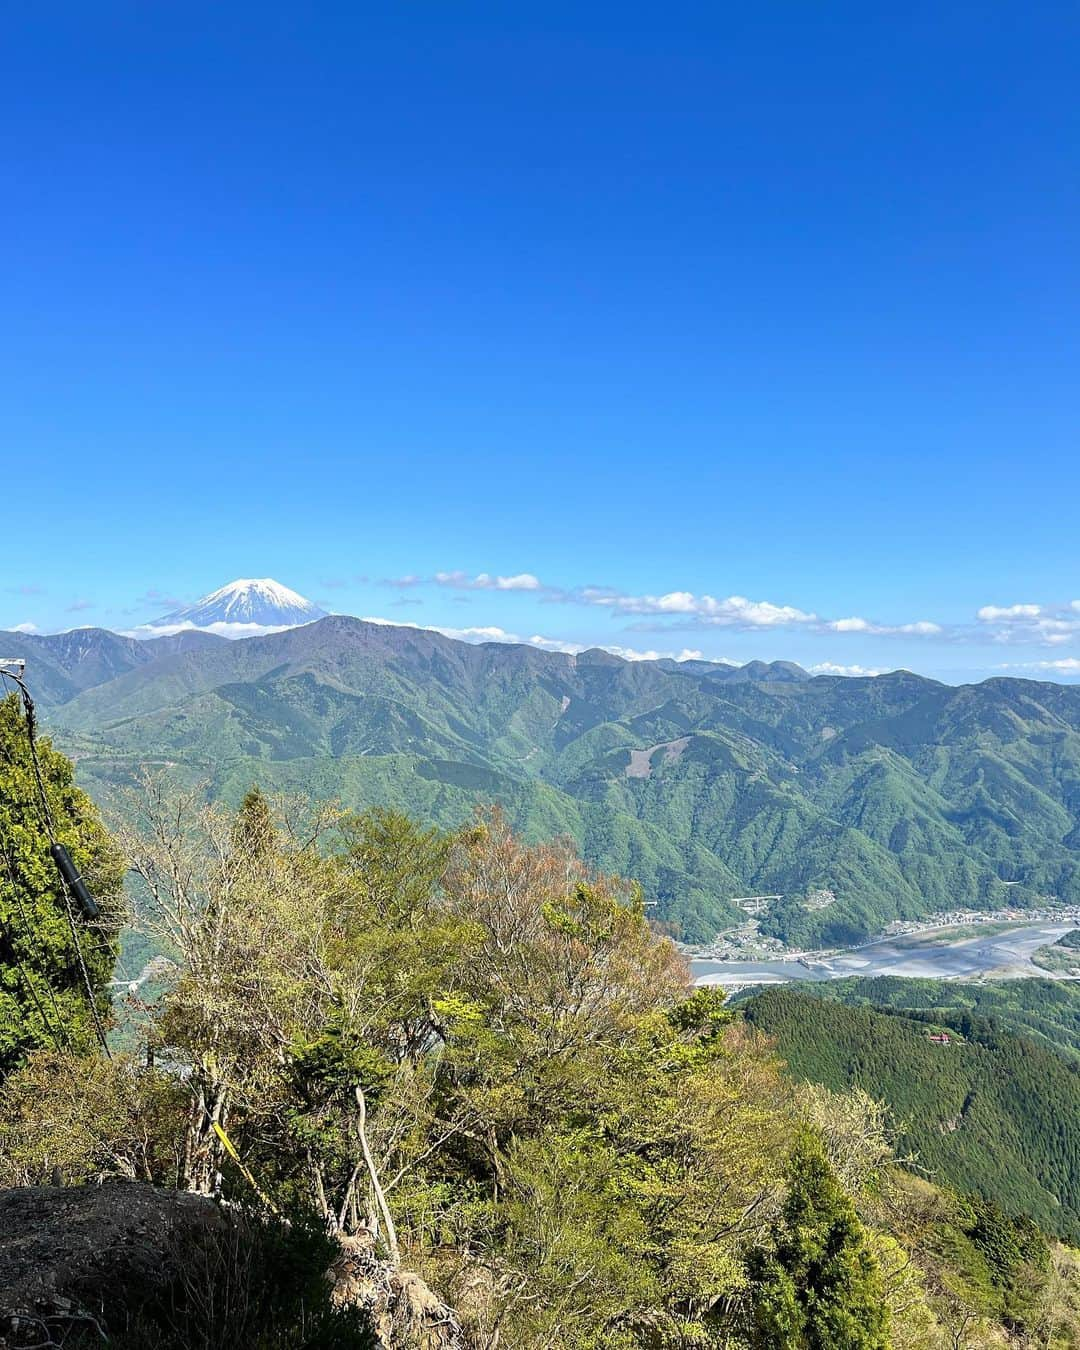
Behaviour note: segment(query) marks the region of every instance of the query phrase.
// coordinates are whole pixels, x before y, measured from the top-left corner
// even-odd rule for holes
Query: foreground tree
[[[181,1172],[187,1188],[207,1194],[217,1189],[228,1152],[228,1132],[231,1116],[272,1115],[283,1107],[290,1041],[317,1013],[324,992],[318,967],[323,904],[334,879],[315,849],[324,821],[302,840],[281,837],[261,793],[250,793],[237,814],[205,805],[197,789],[173,794],[158,778],[148,777],[129,805],[130,827],[123,842],[140,883],[132,913],[137,926],[174,962],[175,978],[156,1011],[149,1033],[152,1043],[182,1068],[191,1098]]]
[[[15,695],[0,701],[0,1079],[39,1047],[84,1053],[96,1045],[97,1027],[106,1025],[109,1005],[108,986],[116,960],[123,864],[118,847],[103,828],[91,799],[74,785],[72,764],[44,738],[37,739],[40,789],[34,769],[24,712]],[[64,844],[102,911],[92,922],[65,899],[57,869],[50,855],[42,788],[58,843]]]
[[[132,1060],[129,1056],[80,1055],[44,1050],[35,1053],[6,1078],[0,1097],[0,1186],[48,1185],[56,1178],[75,1181],[119,1176],[174,1188],[180,1180],[187,1093],[175,1077]]]
[[[726,1007],[719,991],[688,988],[686,968],[671,945],[651,932],[635,887],[587,869],[566,844],[524,845],[496,810],[449,837],[387,810],[349,816],[269,801],[255,789],[233,813],[148,783],[128,849],[139,877],[136,917],[176,962],[166,995],[146,1013],[159,1064],[38,1051],[0,1087],[0,1182],[46,1182],[57,1165],[73,1180],[115,1172],[253,1203],[261,1214],[304,1211],[332,1238],[334,1298],[364,1302],[377,1284],[382,1345],[462,1350],[721,1350],[885,1350],[999,1345],[1003,1323],[1056,1350],[1074,1343],[1076,1274],[1073,1256],[1057,1248],[1051,1260],[1022,1227],[897,1171],[882,1106],[864,1096],[786,1084],[767,1041]]]
[[[280,1202],[302,1198],[343,1241],[374,1240],[393,1265],[410,1264],[462,1306],[476,1346],[621,1345],[706,1327],[739,1292],[741,1247],[761,1234],[779,1192],[790,1117],[772,1056],[761,1039],[733,1025],[718,993],[687,996],[687,971],[670,943],[651,934],[635,888],[589,871],[564,843],[529,847],[515,838],[499,811],[483,815],[455,838],[422,829],[398,813],[377,811],[332,822],[336,845],[319,848],[311,832],[275,823],[264,799],[250,795],[236,817],[152,790],[130,852],[150,898],[145,908],[178,955],[180,973],[163,1006],[155,1032],[169,1058],[186,1066],[192,1099],[183,1172],[190,1188],[211,1192],[240,1157],[250,1182]]]
[[[792,1158],[789,1190],[781,1218],[775,1226],[772,1247],[755,1252],[751,1267],[754,1344],[762,1350],[885,1350],[888,1345],[888,1315],[880,1273],[852,1203],[829,1166],[819,1140],[807,1131],[800,1138]]]

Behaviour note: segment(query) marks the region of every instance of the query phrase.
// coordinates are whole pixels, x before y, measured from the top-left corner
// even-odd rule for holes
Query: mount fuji
[[[146,635],[152,636],[192,629],[207,631],[226,637],[254,636],[306,624],[327,616],[327,612],[294,591],[270,578],[238,579],[206,595],[195,604],[174,611],[142,627]]]

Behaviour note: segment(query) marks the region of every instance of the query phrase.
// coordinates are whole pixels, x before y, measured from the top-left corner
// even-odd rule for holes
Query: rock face
[[[227,1221],[213,1201],[196,1195],[160,1190],[131,1181],[111,1180],[95,1186],[33,1187],[0,1191],[0,1346],[32,1345],[59,1339],[42,1333],[83,1326],[92,1330],[100,1320],[104,1298],[117,1289],[137,1288],[149,1294],[178,1276],[169,1255],[203,1235],[222,1229]]]
[[[244,1224],[208,1197],[160,1189],[138,1182],[116,1179],[97,1185],[31,1187],[0,1191],[0,1350],[37,1350],[62,1343],[81,1330],[99,1339],[114,1325],[180,1280],[185,1272],[209,1270],[198,1255],[245,1248]],[[338,1238],[338,1254],[326,1272],[328,1302],[340,1309],[355,1309],[368,1330],[366,1342],[390,1350],[465,1350],[466,1343],[454,1312],[415,1274],[396,1269],[377,1255],[370,1235]]]
[[[334,1302],[344,1306],[360,1307],[369,1314],[380,1345],[389,1350],[406,1347],[410,1350],[466,1350],[466,1342],[456,1316],[418,1275],[405,1271],[395,1270],[376,1256],[369,1236],[341,1237],[341,1253],[330,1270]]]

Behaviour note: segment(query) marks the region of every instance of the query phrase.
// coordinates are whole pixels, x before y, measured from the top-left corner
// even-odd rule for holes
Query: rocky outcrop
[[[360,1307],[367,1311],[380,1343],[389,1350],[400,1347],[410,1350],[466,1350],[466,1342],[455,1314],[416,1274],[395,1269],[376,1255],[369,1235],[340,1238],[341,1253],[330,1270],[334,1303],[345,1306]]]
[[[252,1231],[239,1216],[207,1197],[162,1189],[130,1180],[112,1179],[99,1184],[23,1188],[0,1191],[0,1350],[61,1345],[80,1329],[99,1337],[185,1278],[190,1285],[193,1270],[213,1284],[214,1259],[227,1252],[236,1269],[244,1266],[237,1254]],[[326,1273],[328,1302],[340,1309],[357,1309],[384,1350],[467,1350],[457,1317],[418,1275],[397,1269],[379,1256],[369,1233],[338,1239],[338,1252]]]
[[[178,1276],[174,1254],[227,1223],[216,1203],[207,1198],[117,1179],[96,1185],[19,1188],[0,1192],[0,1346],[40,1345],[59,1340],[81,1324],[91,1331],[100,1326],[106,1304],[114,1291],[128,1289],[148,1298]]]

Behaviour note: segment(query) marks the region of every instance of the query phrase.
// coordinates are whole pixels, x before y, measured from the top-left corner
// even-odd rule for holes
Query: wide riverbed
[[[1052,943],[1077,925],[1044,923],[948,942],[932,932],[882,939],[851,951],[820,959],[810,955],[807,966],[798,961],[739,962],[698,959],[691,961],[691,971],[696,983],[730,985],[780,983],[795,980],[822,980],[856,976],[868,977],[880,975],[945,979],[971,979],[992,975],[997,978],[1054,977],[1031,962],[1031,954],[1040,947]]]

